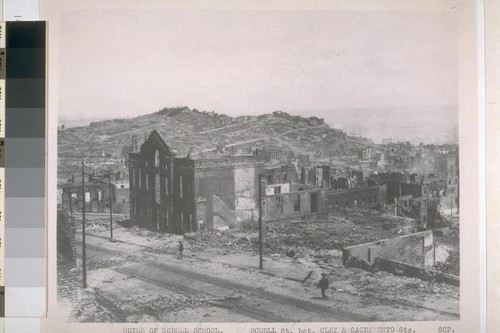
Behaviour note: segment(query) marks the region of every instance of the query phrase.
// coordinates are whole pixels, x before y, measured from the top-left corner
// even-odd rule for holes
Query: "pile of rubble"
[[[166,312],[173,312],[180,311],[184,309],[191,309],[206,305],[205,304],[205,301],[196,297],[190,297],[180,294],[173,296],[174,295],[164,296],[159,295],[156,299],[152,300],[150,299],[140,300],[134,299],[134,305],[135,309],[134,314],[146,314],[154,317]]]
[[[376,273],[371,273],[354,269],[342,270],[341,275],[343,279],[349,279],[351,288],[348,293],[361,296],[375,296],[393,300],[399,299],[401,294],[411,294],[418,299],[424,300],[429,293],[440,296],[445,297],[459,298],[459,288],[445,283],[429,282],[416,278],[396,276],[386,272],[380,271]],[[407,303],[414,303],[415,299]],[[338,279],[338,277],[333,277],[333,280]]]
[[[438,271],[458,276],[460,276],[460,252],[456,249],[449,251],[449,255],[445,262],[441,262],[437,263],[435,267]]]
[[[460,240],[459,233],[460,235],[459,225],[457,224],[454,228],[450,229],[446,236],[435,236],[434,241],[439,245],[445,247],[448,254],[447,259],[443,262],[437,262],[435,269],[441,272],[458,276],[460,275]]]
[[[413,220],[401,218],[383,214],[373,211],[341,211],[330,214],[328,221],[312,217],[308,219],[291,221],[269,224],[269,229],[267,235],[267,246],[277,253],[290,251],[291,247],[297,254],[306,251],[310,256],[318,257],[317,253],[332,250],[341,251],[343,247],[358,244],[371,242],[408,233],[416,225]],[[319,257],[327,263],[330,259],[323,255]]]
[[[308,260],[320,264],[330,262],[341,257],[342,247],[363,243],[371,242],[413,232],[416,224],[413,220],[382,214],[376,211],[363,211],[354,210],[330,212],[328,221],[313,216],[302,219],[292,219],[287,221],[267,223],[265,230],[265,242],[264,251],[277,257],[286,258],[293,258],[297,260]],[[257,252],[259,248],[258,230],[254,225],[253,229],[245,229],[235,228],[222,231],[203,231],[183,235],[192,250],[202,250],[208,247],[224,248],[232,250]]]
[[[184,234],[184,239],[189,242],[190,248],[196,250],[201,250],[207,247],[227,248],[246,251],[254,249],[258,246],[258,231],[252,231],[246,232],[235,229],[230,229],[222,231],[210,230],[193,233]]]
[[[77,322],[115,322],[119,320],[116,316],[109,311],[103,307],[96,301],[94,293],[92,289],[83,289],[82,292],[81,299],[76,308],[71,319]]]

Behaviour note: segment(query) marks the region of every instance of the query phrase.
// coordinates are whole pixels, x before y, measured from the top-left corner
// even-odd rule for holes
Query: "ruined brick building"
[[[187,158],[177,158],[155,129],[141,146],[139,152],[129,152],[130,213],[131,222],[138,225],[152,230],[180,234],[197,230],[194,194],[194,161]]]
[[[233,227],[242,222],[247,221],[256,221],[258,217],[257,193],[258,181],[258,169],[263,166],[256,161],[255,157],[249,156],[226,156],[228,157],[213,159],[201,159],[195,161],[195,189],[196,207],[198,222],[201,226],[207,229]]]
[[[380,186],[365,186],[363,187],[355,187],[350,189],[340,190],[330,190],[327,195],[328,195],[328,203],[331,208],[340,209],[351,208],[351,209],[355,208],[366,209],[370,208],[374,206],[380,202]]]
[[[62,206],[71,211],[76,211],[81,212],[83,208],[83,200],[85,200],[85,211],[99,213],[109,211],[110,196],[114,202],[116,197],[115,192],[115,185],[110,186],[108,182],[91,180],[87,179],[85,182],[85,194],[83,198],[82,183],[80,182],[71,182],[62,186]]]
[[[257,156],[227,156],[222,158],[212,159],[201,159],[195,161],[195,191],[197,214],[198,221],[208,229],[217,228],[235,227],[244,222],[257,222],[259,215],[258,197],[259,175],[265,182],[262,188],[263,196],[267,194],[284,194],[289,192],[296,187],[297,175],[294,165],[266,165]],[[264,219],[267,216],[264,211]]]
[[[263,220],[270,221],[299,217],[326,211],[326,189],[321,190],[314,186],[303,184],[299,181],[295,166],[291,164],[279,165],[266,165],[262,160],[255,156],[227,156],[219,159],[201,159],[195,161],[195,190],[197,217],[201,225],[208,229],[217,228],[237,227],[246,222],[257,222],[259,215],[259,204],[258,199],[259,177],[261,181]],[[325,184],[321,179],[320,183]],[[319,168],[322,172],[324,168]]]

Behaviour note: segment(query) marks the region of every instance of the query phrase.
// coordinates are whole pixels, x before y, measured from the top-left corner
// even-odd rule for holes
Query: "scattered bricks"
[[[344,265],[347,267],[352,267],[364,269],[364,270],[371,271],[372,266],[364,260],[354,256],[350,256],[345,260]]]
[[[442,282],[456,286],[460,286],[460,278],[457,276],[449,274],[443,273],[438,273],[435,277],[435,281],[438,282]]]
[[[377,265],[377,270],[384,271],[399,276],[415,277],[424,281],[433,281],[450,284],[456,286],[460,286],[460,280],[458,276],[444,273],[431,269],[427,269],[410,265],[403,263],[378,257],[374,264],[371,265],[365,261],[359,258],[351,256],[347,260],[345,266],[348,267],[355,267],[364,269],[373,272],[374,270],[374,266]]]
[[[133,225],[130,219],[124,219],[120,220],[117,220],[116,223],[125,228],[129,228],[133,226]]]

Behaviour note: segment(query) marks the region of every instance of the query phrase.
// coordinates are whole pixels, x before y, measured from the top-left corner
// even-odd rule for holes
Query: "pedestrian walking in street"
[[[329,285],[329,281],[326,277],[326,273],[322,273],[322,277],[318,283],[317,287],[321,289],[322,298],[323,300],[327,300],[328,299],[326,295],[326,289],[327,289]]]
[[[182,241],[179,241],[179,248],[178,246],[179,254],[179,258],[182,259],[183,257],[183,253],[184,247]]]

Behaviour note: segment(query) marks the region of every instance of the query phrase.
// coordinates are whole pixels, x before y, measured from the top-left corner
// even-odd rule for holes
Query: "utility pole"
[[[84,161],[82,156],[82,196],[83,200],[82,209],[82,260],[83,288],[87,288],[87,283],[86,279],[87,275],[86,268],[86,242],[85,211],[86,204],[85,203],[86,200],[85,185]]]
[[[450,194],[450,227],[454,226],[453,225],[453,202],[454,196]]]
[[[262,216],[262,201],[261,178],[261,174],[259,174],[258,177],[258,182],[259,182],[258,186],[258,190],[259,210],[259,269],[263,269],[263,237]]]
[[[108,174],[109,185],[110,197],[110,240],[113,241],[113,212],[112,214],[113,208],[113,194],[111,180],[111,171],[109,171]]]
[[[108,179],[109,186],[110,210],[110,241],[114,243],[113,232],[113,195],[114,191],[113,190],[113,186],[111,182],[111,175],[116,175],[119,173],[114,173],[110,170],[107,172],[97,176],[97,179],[103,180],[107,175]]]
[[[329,204],[327,191],[325,191],[326,201],[325,199],[326,205],[326,213],[325,226],[326,230],[328,228],[329,212]]]

